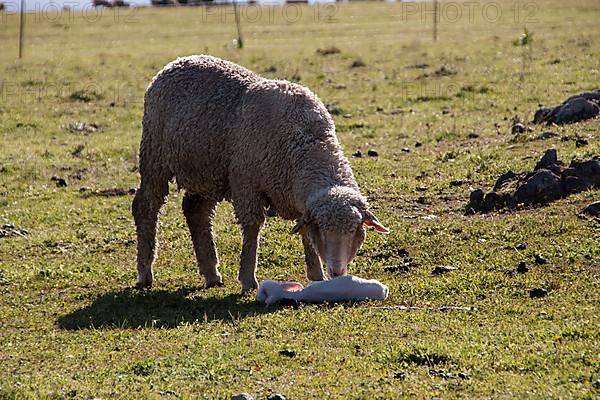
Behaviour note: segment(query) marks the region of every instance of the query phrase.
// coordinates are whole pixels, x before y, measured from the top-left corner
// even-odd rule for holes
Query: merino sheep
[[[259,236],[265,217],[265,207],[272,207],[284,219],[299,220],[291,233],[301,233],[307,268],[307,278],[316,281],[325,279],[322,266],[324,260],[329,277],[346,275],[348,266],[365,239],[364,224],[384,233],[388,231],[368,209],[367,200],[361,195],[349,164],[338,142],[333,121],[323,104],[308,88],[286,81],[266,79],[236,64],[210,56],[202,55],[180,58],[168,64],[155,77],[148,88],[145,97],[142,137],[139,156],[140,187],[133,201],[132,210],[137,230],[137,255],[138,287],[150,287],[153,282],[152,266],[156,251],[156,230],[159,212],[166,199],[169,181],[174,178],[179,188],[185,190],[182,207],[193,241],[199,272],[204,276],[206,287],[223,285],[222,277],[218,270],[218,258],[212,231],[212,223],[217,203],[225,199],[233,201],[236,219],[242,229],[243,241],[238,279],[245,294],[259,286],[255,274]]]

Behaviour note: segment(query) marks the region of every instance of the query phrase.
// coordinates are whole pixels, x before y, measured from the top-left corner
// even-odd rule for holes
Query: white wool
[[[256,295],[256,300],[270,306],[284,299],[314,303],[348,301],[379,300],[384,300],[388,297],[389,291],[387,286],[376,280],[372,280],[364,279],[350,275],[347,275],[329,280],[312,282],[307,287],[299,290],[303,286],[296,282],[280,282],[269,280],[261,282]]]

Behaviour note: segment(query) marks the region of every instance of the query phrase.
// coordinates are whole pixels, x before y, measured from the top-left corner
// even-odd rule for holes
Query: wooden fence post
[[[21,0],[20,17],[19,38],[19,52],[18,56],[20,60],[21,59],[23,55],[23,44],[24,36],[25,14],[25,0]]]

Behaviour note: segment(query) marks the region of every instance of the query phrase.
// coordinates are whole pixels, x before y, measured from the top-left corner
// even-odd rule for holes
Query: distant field
[[[247,392],[261,399],[278,392],[290,399],[511,398],[593,399],[600,395],[594,384],[600,377],[600,231],[597,223],[576,218],[580,208],[600,198],[599,190],[583,192],[538,208],[470,216],[463,215],[471,189],[492,187],[497,177],[508,170],[530,171],[547,148],[555,148],[564,162],[600,154],[599,120],[558,127],[541,127],[516,137],[509,130],[515,115],[528,122],[539,105],[554,105],[579,92],[600,88],[600,4],[595,0],[475,3],[443,3],[437,42],[433,42],[431,4],[371,2],[313,6],[241,7],[244,48],[238,50],[232,8],[175,8],[27,14],[23,60],[18,60],[18,15],[0,13],[0,225],[11,224],[28,234],[0,238],[0,399],[181,398],[229,399],[234,393]],[[392,230],[390,236],[370,233],[350,272],[378,279],[390,287],[390,298],[382,303],[266,308],[240,296],[236,279],[241,237],[228,203],[219,206],[216,235],[226,287],[203,290],[180,205],[183,194],[174,189],[161,218],[155,288],[144,293],[129,289],[135,281],[135,233],[130,211],[132,195],[97,197],[91,191],[138,186],[137,159],[145,87],[164,64],[179,56],[205,53],[215,55],[241,64],[268,77],[290,79],[312,88],[333,111],[338,135],[362,189],[380,220]],[[258,278],[305,281],[300,240],[288,234],[294,222],[268,219],[260,248]],[[473,311],[402,311],[397,305],[424,307],[453,306],[474,307]],[[414,258],[409,272],[386,272],[385,267],[400,264],[402,247]],[[504,274],[524,259],[531,271],[511,277]],[[459,269],[438,277],[430,273],[441,264]],[[376,149],[378,157],[351,158],[352,153]],[[547,288],[546,298],[529,298],[531,288]],[[589,145],[578,147],[564,136],[588,138]],[[534,138],[549,129],[560,137],[542,141]],[[527,28],[530,45],[514,45]],[[542,254],[549,263],[534,265],[534,254]],[[65,179],[68,186],[58,187],[52,177]],[[440,376],[447,374],[468,374],[467,379]]]

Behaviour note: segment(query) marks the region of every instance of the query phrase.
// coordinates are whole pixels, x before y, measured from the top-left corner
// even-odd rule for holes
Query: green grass
[[[554,146],[563,161],[599,154],[598,120],[560,127],[541,127],[516,139],[510,133],[510,122],[515,115],[530,121],[538,104],[553,105],[578,92],[598,88],[600,51],[597,1],[537,1],[536,22],[526,21],[525,2],[516,21],[511,1],[501,2],[502,18],[494,24],[483,19],[478,5],[471,23],[466,14],[456,22],[441,18],[438,42],[432,42],[431,22],[412,15],[405,20],[401,3],[358,3],[302,9],[298,22],[284,21],[282,7],[252,23],[243,19],[244,50],[236,49],[233,16],[198,8],[141,9],[126,22],[129,11],[105,11],[98,22],[86,21],[79,13],[54,23],[28,15],[24,60],[17,60],[18,17],[0,15],[0,221],[28,231],[29,236],[0,238],[0,398],[227,398],[244,391],[261,398],[278,391],[290,399],[495,398],[595,398],[600,394],[592,385],[600,376],[598,309],[600,250],[598,225],[575,217],[580,208],[598,198],[598,190],[580,193],[540,208],[472,216],[462,215],[471,188],[490,189],[501,172],[530,170],[546,149]],[[326,103],[335,104],[338,135],[347,155],[374,148],[379,158],[351,158],[355,175],[381,221],[393,230],[389,236],[371,233],[350,270],[360,276],[377,278],[391,287],[390,298],[382,303],[266,308],[238,295],[239,285],[235,281],[241,239],[229,203],[219,206],[216,233],[226,287],[203,290],[180,206],[182,194],[173,189],[161,220],[155,288],[143,293],[130,289],[135,279],[134,225],[130,216],[131,196],[97,197],[78,189],[134,188],[138,181],[136,166],[144,91],[153,75],[173,57],[204,52],[232,60],[270,77],[293,79],[312,88]],[[305,280],[300,240],[287,234],[294,222],[268,219],[261,244],[258,273],[260,279]],[[384,267],[400,262],[398,248],[406,248],[417,264],[407,273],[384,272]],[[577,148],[572,141],[532,139],[548,129],[565,136],[589,138],[590,145]],[[474,311],[407,311],[381,306],[474,306]],[[88,134],[68,132],[63,126],[73,122],[97,123],[102,129]],[[531,272],[510,278],[505,273],[521,260],[526,260]],[[460,269],[441,276],[431,277],[433,267],[452,265]],[[468,374],[469,379],[444,379],[429,370]],[[543,299],[530,299],[530,288],[545,287],[550,293]],[[58,189],[50,177],[64,177],[70,186]],[[533,40],[522,46],[513,45],[526,31]],[[546,265],[533,265],[536,252],[549,259]],[[316,51],[334,46],[341,52],[324,56]],[[466,181],[461,187],[449,185],[456,178]],[[514,250],[516,243],[526,243],[525,250]],[[350,67],[359,58],[365,66]],[[331,13],[337,21],[323,21]]]

